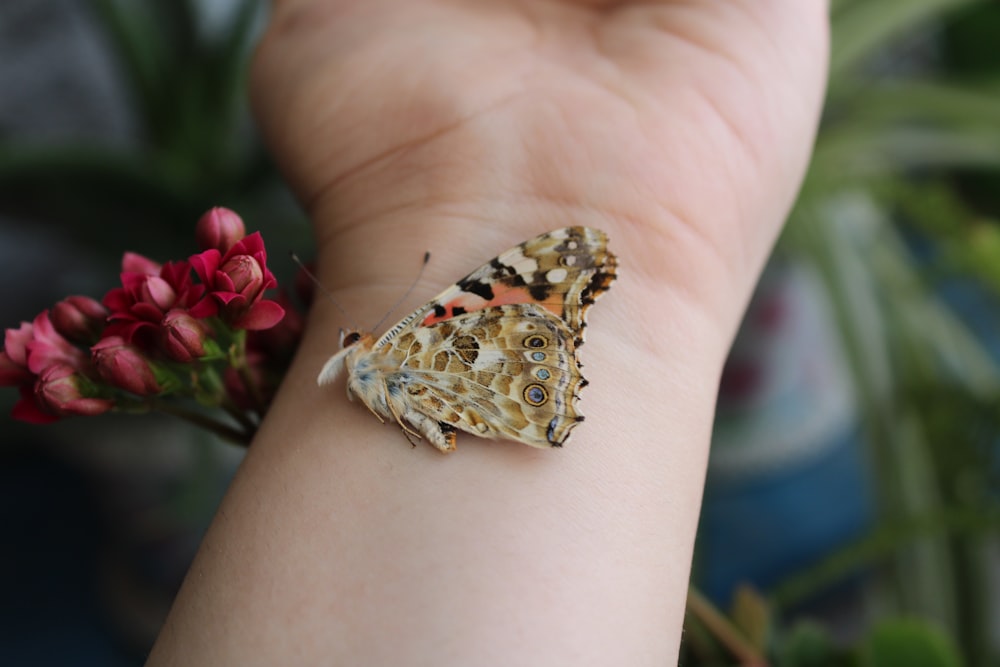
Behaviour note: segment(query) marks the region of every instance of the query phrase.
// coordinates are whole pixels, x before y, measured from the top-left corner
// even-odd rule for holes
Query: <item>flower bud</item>
[[[159,393],[161,388],[147,359],[134,347],[125,343],[120,336],[110,336],[101,340],[91,348],[93,361],[101,377],[111,384],[141,396],[147,396]]]
[[[47,368],[40,376],[35,386],[35,397],[40,408],[45,411],[59,416],[80,415],[97,415],[111,410],[115,404],[111,400],[86,396],[85,388],[90,384],[70,366],[63,364],[57,364]]]
[[[236,255],[223,264],[220,271],[228,277],[232,284],[232,290],[242,296],[249,302],[253,302],[264,288],[264,276],[261,266],[254,258],[247,255]]]
[[[221,207],[215,207],[206,212],[199,220],[196,226],[196,240],[199,246],[203,250],[214,248],[223,253],[227,252],[232,246],[245,237],[246,233],[245,226],[239,215],[229,209]]]
[[[240,240],[224,256],[217,249],[210,249],[189,258],[191,265],[207,289],[207,295],[190,308],[190,313],[197,318],[218,316],[228,325],[236,329],[259,330],[270,328],[281,320],[286,311],[277,303],[263,298],[264,292],[277,284],[272,272],[266,268],[266,253],[260,232],[256,232]]]
[[[165,280],[157,276],[150,276],[141,282],[139,290],[141,301],[157,308],[161,311],[165,311],[173,306],[177,296],[176,292],[170,284]]]
[[[161,323],[161,347],[166,356],[176,361],[186,363],[206,355],[204,344],[205,340],[210,331],[204,322],[193,317],[187,311],[180,309],[175,309],[168,312],[164,317]]]
[[[56,331],[71,341],[88,344],[96,341],[99,337],[104,328],[109,311],[101,304],[95,300],[85,296],[71,296],[55,304],[50,313],[50,318]]]

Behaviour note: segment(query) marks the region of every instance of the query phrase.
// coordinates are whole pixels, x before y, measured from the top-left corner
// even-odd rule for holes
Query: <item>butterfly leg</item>
[[[407,439],[411,446],[411,448],[416,448],[417,444],[413,437],[407,429],[402,429],[402,433],[403,433],[405,438]],[[419,440],[419,436],[418,437]]]
[[[385,423],[385,419],[369,405],[366,402],[362,401],[366,408],[377,418],[379,422],[383,424]]]
[[[389,398],[391,395],[387,381],[383,378],[384,391],[387,398],[386,404],[392,416],[401,429],[407,439],[413,448],[417,446],[413,438],[421,439],[422,435],[405,424],[394,404]]]

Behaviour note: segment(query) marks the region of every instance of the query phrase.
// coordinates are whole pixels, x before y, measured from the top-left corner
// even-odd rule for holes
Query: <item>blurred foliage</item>
[[[21,216],[42,223],[95,254],[119,253],[122,247],[140,250],[154,242],[164,257],[188,248],[192,223],[208,208],[222,204],[240,212],[254,228],[301,220],[252,128],[246,100],[246,63],[264,7],[262,0],[236,0],[233,16],[223,31],[209,31],[197,10],[198,0],[87,0],[117,66],[140,133],[134,142],[121,146],[81,139],[71,144],[43,145],[10,138],[0,146],[0,213]],[[297,232],[306,239],[304,224]]]
[[[1000,532],[1000,161],[1000,3],[968,0],[834,0],[831,8],[833,39],[828,97],[812,163],[778,249],[816,266],[828,291],[845,346],[876,474],[880,517],[870,534],[767,590],[749,607],[741,590],[728,617],[690,603],[685,650],[689,665],[775,664],[789,667],[911,665],[923,666],[1000,665],[995,638],[990,637],[990,620],[1000,609],[990,593],[989,547],[996,548]],[[826,627],[797,617],[801,605],[859,574],[864,577],[866,631],[854,639],[834,638]],[[957,296],[972,305],[961,318],[952,306]],[[774,628],[763,640],[760,627]],[[747,621],[748,607],[758,618]]]
[[[773,612],[763,596],[747,587],[737,592],[731,615],[733,621],[729,623],[716,611],[705,612],[705,602],[695,597],[689,601],[689,612],[686,624],[686,644],[696,646],[697,663],[685,662],[681,663],[717,666],[731,665],[793,667],[959,667],[965,664],[954,639],[934,623],[911,617],[887,618],[874,623],[853,646],[841,646],[822,625],[811,621],[798,621],[786,629],[760,634],[762,628],[771,628]]]

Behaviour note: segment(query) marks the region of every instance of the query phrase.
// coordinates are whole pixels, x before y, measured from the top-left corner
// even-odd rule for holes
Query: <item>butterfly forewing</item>
[[[587,310],[601,294],[607,291],[616,277],[617,259],[606,248],[607,238],[603,231],[584,227],[569,227],[550,232],[520,244],[500,255],[463,278],[393,327],[374,346],[378,348],[412,323],[427,326],[466,313],[504,304],[531,303],[541,306],[561,319],[580,344]]]

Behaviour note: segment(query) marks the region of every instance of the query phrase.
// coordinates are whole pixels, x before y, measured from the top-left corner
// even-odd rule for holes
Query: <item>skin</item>
[[[320,390],[314,380],[324,361],[337,350],[337,329],[353,325],[326,299],[316,303],[297,359],[215,518],[148,664],[666,665],[676,661],[718,380],[730,341],[804,172],[821,104],[827,51],[826,5],[819,0],[636,1],[278,0],[253,64],[251,93],[260,125],[285,174],[314,222],[319,277],[358,323],[377,322],[412,282],[427,248],[433,256],[417,286],[390,323],[503,250],[540,232],[575,223],[603,228],[621,262],[620,279],[592,310],[582,358],[589,381],[580,405],[587,418],[561,451],[459,435],[457,452],[445,457],[426,444],[412,449],[395,426],[380,425],[360,404],[345,401],[342,382]]]

